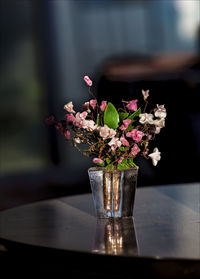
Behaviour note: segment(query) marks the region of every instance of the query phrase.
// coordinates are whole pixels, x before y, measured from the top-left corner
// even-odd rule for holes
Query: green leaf
[[[133,127],[132,123],[130,123],[127,129],[127,131],[132,131],[134,127]]]
[[[127,118],[133,120],[137,115],[138,117],[140,113],[141,115],[141,108],[137,108],[139,109],[136,111]]]
[[[108,126],[109,128],[116,129],[118,127],[119,119],[119,115],[116,109],[112,103],[108,102],[108,103],[104,112],[104,124]]]
[[[119,115],[120,120],[123,120],[127,118],[129,114],[130,113],[120,112]]]
[[[122,146],[120,146],[119,149],[121,151],[125,151],[125,148]]]
[[[112,169],[113,171],[114,167],[112,164],[110,164],[106,166],[105,169]]]
[[[105,163],[103,162],[104,163],[99,164],[101,163],[95,163],[97,166],[104,167]]]
[[[96,123],[98,127],[99,125],[99,114],[97,114],[97,116]]]
[[[117,165],[117,169],[121,169],[120,170],[124,169],[128,169],[129,167],[128,162],[127,164],[127,159],[124,159],[121,163]]]
[[[128,169],[129,167],[129,165],[125,164],[126,165],[118,164],[117,167],[118,170]]]
[[[136,165],[133,161],[133,158],[129,158],[128,160],[128,164],[132,167],[136,167]]]
[[[112,151],[111,154],[113,156],[115,156],[115,152]]]
[[[111,161],[108,157],[105,159],[107,164],[110,164]]]

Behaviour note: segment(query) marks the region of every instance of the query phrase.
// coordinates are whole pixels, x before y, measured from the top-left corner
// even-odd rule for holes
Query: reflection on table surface
[[[138,248],[136,236],[134,226],[133,218],[129,218],[119,219],[120,218],[114,219],[97,219],[96,227],[96,231],[94,244],[92,252],[101,254],[118,255],[129,255],[134,256],[138,255]]]

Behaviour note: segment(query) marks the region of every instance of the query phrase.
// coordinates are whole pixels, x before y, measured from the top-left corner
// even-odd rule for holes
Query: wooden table
[[[150,187],[137,189],[134,210],[134,218],[113,221],[95,218],[95,211],[91,194],[86,194],[42,201],[14,208],[0,212],[0,257],[1,262],[7,272],[12,271],[16,273],[57,273],[61,272],[67,275],[80,276],[85,275],[89,278],[136,278],[152,275],[156,278],[200,278],[200,183],[186,184]]]

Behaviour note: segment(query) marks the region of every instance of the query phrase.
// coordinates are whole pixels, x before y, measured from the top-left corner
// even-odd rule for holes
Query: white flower
[[[73,106],[72,101],[64,105],[64,109],[71,113],[75,113],[74,109],[73,111]]]
[[[102,126],[104,127],[99,127],[99,132],[100,136],[104,139],[112,138],[116,135],[116,131],[115,130],[110,128],[106,125]]]
[[[159,134],[161,129],[160,127],[156,126],[155,132],[153,133],[158,134]]]
[[[97,126],[93,120],[84,120],[83,128],[89,130],[89,131],[93,131],[93,130],[97,129]]]
[[[114,129],[110,128],[109,133],[109,138],[113,138],[116,134],[116,131]]]
[[[154,122],[153,118],[153,114],[150,114],[144,113],[139,115],[140,119],[139,122],[142,124],[153,124]]]
[[[99,127],[99,132],[100,136],[104,139],[107,139],[109,136],[109,127],[106,125],[105,125],[102,127],[103,126]]]
[[[142,90],[142,92],[144,100],[146,100],[148,98],[149,94],[149,90]]]
[[[115,137],[114,136],[108,144],[110,146],[115,145],[119,147],[120,147],[122,143],[121,142],[119,139],[120,138]]]
[[[161,158],[161,151],[160,153],[157,147],[155,149],[154,147],[153,153],[152,153],[148,155],[152,160],[153,165],[156,166],[158,162]]]
[[[79,137],[75,137],[77,138],[74,138],[74,142],[78,144],[82,143],[81,142],[80,138]]]
[[[154,120],[154,123],[153,124],[158,127],[161,128],[165,127],[165,119],[158,119]]]
[[[157,109],[153,110],[155,111],[154,115],[155,113],[155,116],[164,119],[162,118],[166,118],[167,114],[166,111],[166,107],[165,109],[164,105],[158,105],[157,103]]]

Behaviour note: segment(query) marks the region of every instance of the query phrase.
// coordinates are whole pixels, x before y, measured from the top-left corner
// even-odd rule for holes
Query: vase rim
[[[116,169],[106,169],[102,167],[91,167],[87,170],[90,172],[91,171],[100,171],[111,172],[115,172],[128,171],[132,170],[133,171],[138,171],[139,167],[139,166],[134,167],[136,168],[120,169],[122,170]]]

